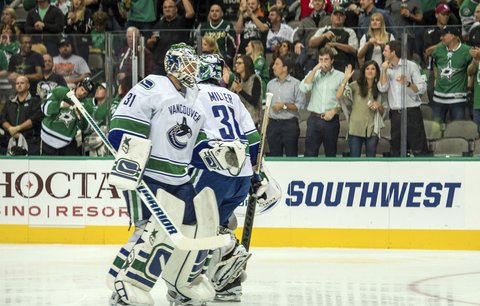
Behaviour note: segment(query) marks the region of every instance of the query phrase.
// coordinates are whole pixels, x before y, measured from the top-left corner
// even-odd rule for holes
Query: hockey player
[[[172,195],[168,200],[160,201],[167,211],[177,224],[182,224],[181,229],[184,234],[191,237],[212,236],[218,232],[218,224],[206,224],[196,217],[205,215],[195,211],[198,207],[193,204],[196,193],[188,173],[194,147],[205,119],[204,112],[195,104],[198,61],[194,49],[184,44],[171,45],[165,57],[165,69],[168,76],[149,75],[132,88],[122,100],[112,118],[109,138],[113,146],[118,150],[114,167],[110,174],[109,183],[121,189],[134,190],[143,174],[143,180],[158,197],[165,191]],[[146,206],[130,193],[126,198],[131,220],[135,225],[135,231],[126,245],[122,247],[109,272],[107,284],[113,292],[109,305],[153,305],[154,301],[149,293],[160,276],[165,280],[168,288],[167,299],[174,305],[200,305],[214,298],[215,291],[205,275],[201,274],[207,251],[187,251],[176,249]],[[127,160],[131,161],[131,165],[138,165],[139,169],[132,177],[126,178],[119,165]],[[206,214],[219,214],[215,206],[214,210]]]
[[[252,166],[256,163],[260,140],[260,136],[250,115],[238,95],[218,85],[222,79],[223,61],[219,55],[213,54],[200,55],[199,82],[199,92],[197,96],[197,105],[202,108],[206,116],[205,124],[203,130],[208,140],[198,143],[195,149],[199,156],[207,162],[197,164],[195,159],[191,162],[196,168],[192,176],[196,190],[199,191],[206,187],[214,189],[220,216],[220,233],[231,233],[232,239],[231,245],[214,251],[207,272],[216,290],[216,300],[227,301],[240,301],[242,293],[241,280],[244,276],[243,268],[250,255],[243,246],[239,244],[233,233],[233,229],[228,228],[230,218],[237,207],[245,200],[249,192],[253,173]],[[215,149],[203,149],[208,144],[219,149],[228,144],[231,149],[233,157],[238,159],[230,163],[238,165],[227,170],[217,164],[218,154],[209,155]],[[203,170],[205,164],[210,171]]]
[[[41,108],[45,116],[42,122],[41,137],[42,142],[41,149],[41,155],[79,155],[80,153],[77,147],[77,143],[75,138],[79,129],[84,130],[88,127],[87,123],[81,118],[80,114],[76,111],[72,101],[67,97],[67,93],[71,91],[68,87],[58,86],[51,91]],[[87,78],[78,83],[74,91],[76,96],[82,103],[90,115],[93,111],[93,105],[90,99],[85,99],[89,93],[93,92],[95,86],[91,79]]]

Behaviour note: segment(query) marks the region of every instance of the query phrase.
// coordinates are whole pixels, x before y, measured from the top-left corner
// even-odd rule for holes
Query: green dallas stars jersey
[[[432,57],[434,60],[437,71],[435,80],[434,95],[433,100],[439,103],[448,104],[466,102],[467,94],[467,81],[468,79],[466,70],[472,58],[469,53],[470,47],[462,43],[454,50],[449,52],[444,44],[439,44],[434,50]]]
[[[42,106],[42,111],[46,117],[42,120],[41,140],[55,148],[62,148],[66,146],[74,139],[78,129],[86,129],[88,125],[85,120],[79,121],[76,113],[73,107],[60,107],[63,101],[73,104],[66,95],[70,90],[68,87],[59,86],[53,89]],[[80,101],[91,115],[93,111],[93,105],[90,99],[82,99]]]

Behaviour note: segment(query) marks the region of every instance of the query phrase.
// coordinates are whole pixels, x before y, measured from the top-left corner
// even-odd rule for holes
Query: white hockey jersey
[[[238,95],[225,88],[211,84],[198,84],[199,90],[196,103],[202,108],[206,118],[203,129],[207,139],[211,140],[213,139],[225,141],[231,141],[235,139],[239,139],[251,147],[258,147],[260,137],[251,116],[238,96]],[[248,157],[243,168],[238,176],[250,176],[253,174],[251,161]],[[226,170],[219,170],[218,173],[227,176],[233,176]],[[247,150],[247,155],[249,158],[249,153]]]
[[[167,77],[155,75],[149,75],[133,87],[122,100],[112,118],[110,127],[109,138],[114,146],[118,145],[124,132],[152,140],[152,151],[144,173],[147,176],[164,183],[175,185],[179,185],[189,181],[188,168],[199,132],[205,121],[205,116],[202,110],[195,105],[196,90],[187,90],[186,98],[182,96]]]

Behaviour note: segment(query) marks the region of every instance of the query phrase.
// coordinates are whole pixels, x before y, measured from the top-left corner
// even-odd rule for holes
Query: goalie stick
[[[249,249],[252,233],[254,220],[256,207],[258,199],[254,193],[249,195],[248,202],[245,215],[244,224],[242,235],[242,239],[241,243],[248,252]],[[266,137],[266,131],[268,124],[270,107],[273,96],[273,94],[268,92],[266,95],[266,101],[264,113],[261,130],[261,140],[259,145],[259,149],[256,166],[255,175],[259,175],[263,158],[265,141]]]
[[[157,199],[154,194],[146,184],[142,180],[136,189],[137,192],[142,200],[161,226],[162,228],[171,239],[175,246],[183,250],[204,250],[220,248],[227,245],[231,240],[230,235],[221,235],[202,238],[189,238],[182,234],[178,225],[174,223],[172,218],[168,215],[163,206]],[[75,105],[76,108],[87,121],[95,132],[98,134],[105,146],[115,158],[116,151],[105,135],[102,132],[97,124],[81,103],[75,96],[73,91],[67,92],[67,97],[71,99]]]

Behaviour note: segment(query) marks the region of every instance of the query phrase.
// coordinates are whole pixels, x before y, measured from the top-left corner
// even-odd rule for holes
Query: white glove
[[[240,140],[236,139],[236,140],[227,142],[221,141],[210,141],[209,145],[213,147],[206,149],[202,149],[199,154],[206,166],[211,171],[227,170],[231,175],[236,176],[239,174],[246,160],[246,152],[247,144],[241,142]]]

